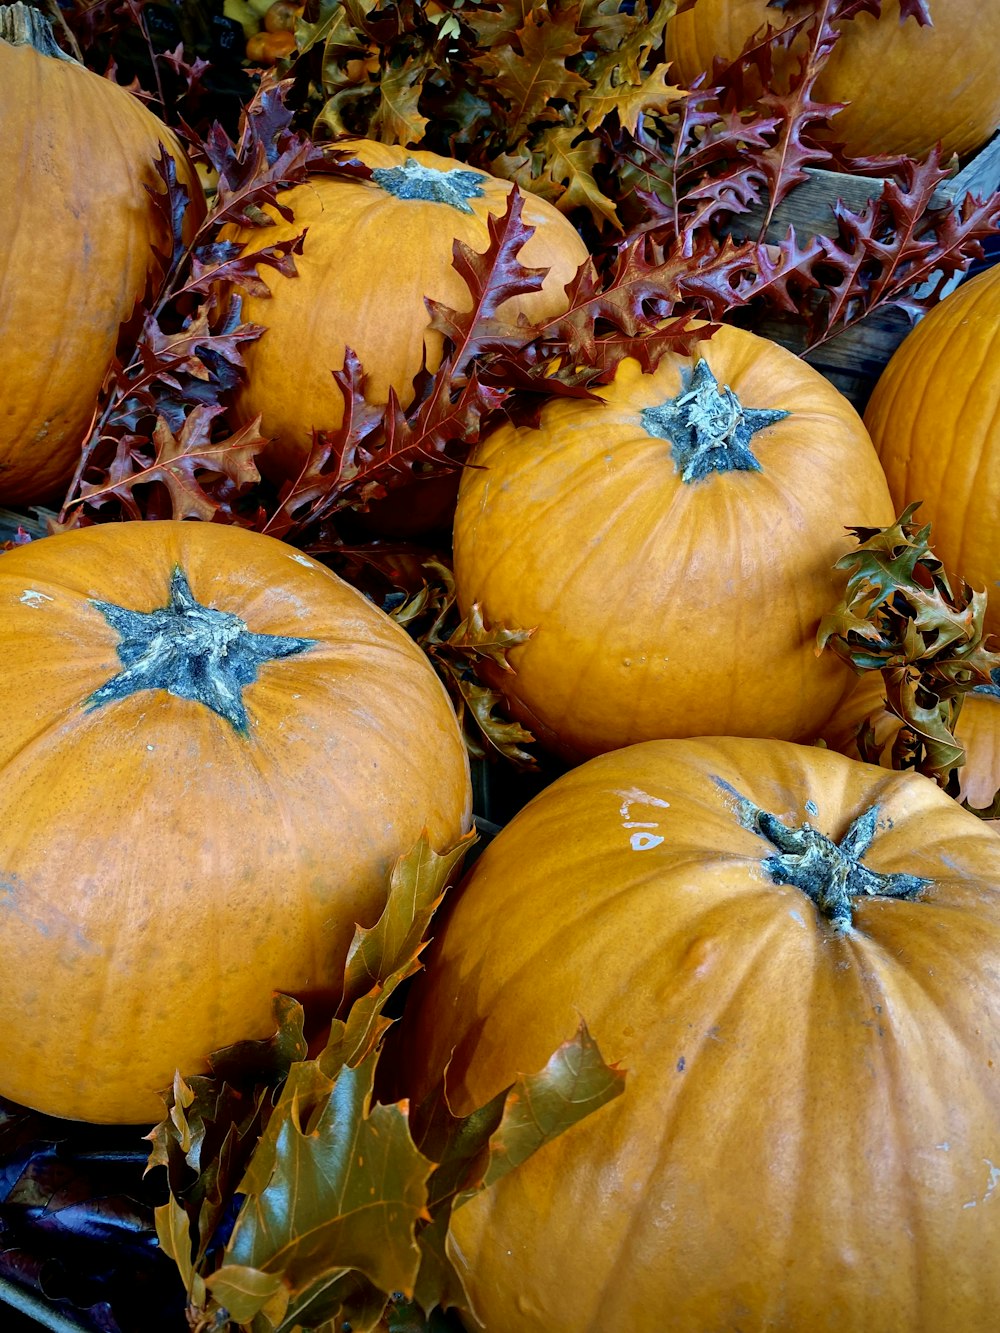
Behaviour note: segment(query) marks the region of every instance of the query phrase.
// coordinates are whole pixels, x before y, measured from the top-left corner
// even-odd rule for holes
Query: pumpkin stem
[[[789,827],[776,816],[760,808],[718,777],[717,783],[736,799],[741,825],[767,839],[777,850],[777,854],[766,857],[761,865],[775,883],[792,885],[805,893],[839,933],[852,929],[852,905],[855,898],[867,896],[911,899],[932,881],[914,875],[877,872],[861,863],[877,832],[879,809],[877,803],[856,818],[838,844],[806,822],[797,827]]]
[[[97,689],[83,705],[90,710],[145,689],[162,689],[177,696],[202,703],[230,723],[240,734],[248,734],[249,720],[242,698],[243,688],[256,680],[262,662],[303,652],[317,642],[311,639],[252,633],[239,616],[202,605],[194,597],[182,568],[173,570],[167,606],[146,613],[95,600],[92,604],[121,636],[116,650],[123,669]]]
[[[643,409],[640,414],[643,428],[652,436],[669,442],[676,470],[685,484],[699,481],[710,473],[743,470],[760,471],[760,464],[749,447],[749,442],[757,432],[787,417],[789,411],[745,408],[734,391],[726,385],[721,389],[707,361],[700,359],[692,369],[681,368],[681,392],[658,406]]]
[[[990,682],[974,686],[970,692],[974,694],[988,695],[994,697],[1000,697],[1000,668],[993,668],[990,674]]]
[[[465,201],[483,196],[482,173],[473,170],[455,169],[444,171],[419,164],[415,159],[407,158],[403,166],[373,168],[372,178],[378,186],[398,199],[445,203],[463,213],[471,214],[475,211]]]
[[[0,39],[14,46],[30,45],[40,54],[75,63],[79,63],[58,45],[49,22],[41,12],[19,0],[12,4],[0,6]]]

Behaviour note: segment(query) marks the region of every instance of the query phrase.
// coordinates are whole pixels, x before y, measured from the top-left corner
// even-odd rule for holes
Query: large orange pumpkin
[[[217,525],[166,521],[95,527],[41,540],[0,557],[0,811],[0,1094],[54,1115],[105,1122],[150,1122],[163,1114],[157,1090],[169,1085],[175,1070],[195,1075],[218,1046],[273,1032],[272,990],[304,997],[336,994],[355,923],[371,924],[382,909],[391,864],[426,832],[437,849],[454,842],[470,823],[470,785],[466,753],[444,688],[413,641],[364,597],[313,560],[271,538]]]
[[[863,13],[841,25],[842,35],[814,89],[819,101],[850,103],[832,119],[827,137],[845,144],[852,155],[905,153],[922,158],[940,141],[945,155],[970,153],[984,143],[1000,123],[1000,80],[985,53],[1000,50],[1000,5],[973,0],[933,0],[930,6],[934,26],[920,26],[912,17],[900,23],[899,0],[884,0],[882,18]],[[734,59],[756,31],[769,24],[776,29],[803,13],[815,13],[816,5],[795,0],[780,9],[768,6],[767,0],[697,0],[692,8],[671,18],[666,31],[667,55],[673,65],[673,77],[688,85],[697,75],[711,69],[713,56]],[[788,77],[790,62],[778,60],[777,84]],[[794,59],[804,54],[803,40],[793,47]]]
[[[881,374],[865,412],[865,419],[885,471],[898,513],[911,502],[922,501],[917,519],[931,523],[933,549],[948,571],[961,576],[976,589],[989,591],[985,625],[990,632],[1000,634],[1000,325],[1000,266],[995,266],[966,281],[929,312],[904,339]]]
[[[959,771],[959,799],[968,800],[973,807],[982,809],[989,806],[1000,786],[1000,679],[989,686],[980,686],[965,695],[955,733],[958,740],[966,749],[966,761]],[[859,726],[866,721],[871,722],[877,744],[885,746],[878,762],[890,768],[892,743],[901,728],[900,720],[885,707],[884,686],[880,672],[870,671],[863,675],[857,686],[823,728],[822,740],[832,748],[854,758],[858,757],[857,738]]]
[[[745,739],[649,742],[589,761],[546,788],[492,841],[461,886],[408,1002],[397,1051],[407,1070],[398,1090],[422,1097],[448,1065],[447,1088],[455,1114],[466,1114],[540,1062],[585,1019],[604,1056],[627,1070],[624,1095],[549,1145],[454,1215],[450,1251],[487,1333],[706,1333],[711,1330],[829,1333],[993,1333],[1000,1288],[1000,839],[925,777],[886,772],[819,748]]]
[[[153,165],[164,147],[176,161],[178,178],[192,198],[186,225],[190,235],[205,209],[199,180],[173,133],[131,93],[61,53],[39,11],[15,4],[0,10],[0,83],[5,101],[0,138],[0,291],[0,344],[4,368],[4,405],[0,417],[0,503],[55,500],[72,475],[95,412],[100,388],[113,357],[121,324],[131,316],[151,274],[161,270],[152,246],[170,252],[171,238],[151,200],[148,189],[163,189]]]
[[[487,218],[504,213],[512,184],[430,152],[366,141],[338,142],[375,170],[372,181],[317,176],[282,195],[282,203],[295,212],[289,223],[270,210],[277,225],[238,233],[251,251],[309,230],[294,280],[261,271],[272,297],[247,296],[243,315],[267,331],[245,354],[249,380],[238,401],[246,416],[261,414],[263,431],[275,439],[263,458],[263,466],[277,476],[295,475],[307,454],[314,429],[334,429],[342,420],[344,402],[330,372],[343,368],[346,346],[355,351],[368,375],[366,394],[372,403],[385,404],[392,386],[405,407],[412,401],[412,382],[425,357],[431,371],[441,363],[442,336],[432,328],[425,298],[465,311],[472,305],[468,287],[451,263],[456,238],[483,254],[489,246]],[[541,290],[504,301],[500,315],[515,320],[520,311],[537,320],[565,309],[565,287],[588,256],[586,247],[571,223],[548,202],[529,194],[524,200],[523,221],[536,229],[517,256],[526,266],[549,269]]]
[[[851,672],[830,653],[817,661],[814,648],[818,620],[840,597],[834,563],[851,545],[845,524],[883,525],[893,520],[891,500],[874,450],[854,407],[819,374],[777,343],[725,326],[691,360],[669,355],[652,375],[626,360],[598,403],[563,398],[545,406],[537,429],[501,427],[478,447],[462,480],[454,530],[455,578],[463,614],[479,602],[489,623],[537,632],[508,655],[516,674],[496,678],[518,715],[548,747],[571,760],[645,739],[713,733],[811,739],[851,684]]]

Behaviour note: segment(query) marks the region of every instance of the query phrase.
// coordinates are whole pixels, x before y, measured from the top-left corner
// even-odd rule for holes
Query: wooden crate
[[[805,352],[806,337],[803,323],[790,316],[776,316],[754,323],[753,330],[785,345],[816,367],[862,411],[885,364],[912,326],[907,316],[895,307],[879,311],[815,349]],[[776,243],[792,225],[800,238],[820,234],[834,237],[837,230],[832,208],[839,199],[854,213],[881,195],[881,179],[805,167],[808,179],[795,189],[775,211],[764,238]],[[933,197],[933,206],[956,205],[969,193],[984,198],[1000,188],[1000,133],[954,175],[941,183]],[[761,210],[746,214],[733,224],[732,233],[737,240],[757,234],[765,212]],[[966,275],[957,276],[945,290],[956,288]]]
[[[20,528],[33,539],[45,536],[49,532],[48,521],[56,517],[55,511],[39,508],[30,508],[19,510],[0,508],[0,542],[14,541]]]

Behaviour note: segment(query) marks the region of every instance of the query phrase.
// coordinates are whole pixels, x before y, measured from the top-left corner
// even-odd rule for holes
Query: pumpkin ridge
[[[956,1052],[961,1051],[961,1039],[956,1023],[950,996],[943,996],[928,984],[933,979],[930,971],[925,976],[915,969],[906,974],[906,981],[915,983],[923,1000],[932,1008],[936,1021],[945,1027]],[[966,1061],[967,1070],[976,1074],[976,1082],[984,1104],[989,1104],[995,1097],[995,1078],[992,1071],[985,1063],[981,1064]],[[885,956],[889,964],[898,966],[897,960],[880,945],[878,951]],[[955,905],[934,904],[940,910],[954,912],[961,910]],[[866,941],[867,946],[872,945],[870,936]]]
[[[769,923],[761,924],[754,948],[745,950],[740,959],[745,965],[738,978],[734,979],[731,972],[727,976],[728,985],[720,1004],[710,1010],[698,1006],[699,1018],[704,1020],[696,1044],[686,1045],[682,1055],[684,1067],[677,1070],[673,1094],[664,1107],[665,1123],[683,1125],[685,1121],[684,1102],[692,1098],[699,1101],[698,1074],[698,1057],[710,1044],[721,1040],[716,1034],[726,1029],[728,1014],[740,1011],[745,989],[759,984],[759,963],[774,951],[776,940],[785,931],[785,924],[779,916]],[[647,1178],[649,1189],[661,1192],[665,1163],[676,1150],[676,1142],[668,1131],[662,1136]],[[701,923],[717,915],[724,926],[731,906],[731,897],[715,902],[691,922],[691,940],[697,939],[708,933]],[[610,1306],[609,1310],[599,1309],[592,1325],[595,1329],[611,1327],[617,1295],[612,1283],[602,1285],[602,1303]],[[625,1237],[629,1242],[640,1227],[649,1224],[645,1191],[631,1211]],[[611,1272],[619,1272],[629,1247],[624,1243],[619,1249],[619,1259],[609,1267]],[[720,1137],[726,1137],[725,1121],[719,1127]],[[775,1296],[779,1295],[779,1283],[772,1284]],[[774,1221],[775,1210],[770,1210],[769,1221]],[[759,1327],[768,1328],[768,1324],[763,1320]]]
[[[79,705],[74,702],[66,706],[61,713],[54,714],[29,736],[25,736],[14,750],[7,755],[0,766],[0,771],[5,781],[9,780],[11,768],[23,759],[28,759],[37,753],[37,747],[49,738],[62,732],[64,728],[80,719]]]
[[[897,1004],[898,988],[895,983],[897,975],[905,984],[915,983],[923,999],[932,1006],[935,1017],[946,1029],[957,1058],[961,1059],[961,1046],[952,1016],[925,984],[920,969],[907,970],[884,944],[867,937],[866,952],[875,955],[875,967],[853,969],[860,993],[864,996],[869,1012],[885,1016],[886,1022],[877,1026],[878,1039],[867,1044],[867,1058],[880,1060],[873,1077],[885,1091],[885,1098],[895,1130],[891,1140],[893,1147],[889,1160],[893,1173],[892,1185],[884,1192],[887,1197],[898,1200],[897,1224],[917,1241],[909,1250],[908,1277],[916,1288],[913,1311],[924,1309],[921,1265],[914,1260],[925,1249],[926,1221],[919,1206],[922,1189],[921,1180],[904,1165],[917,1159],[920,1145],[913,1142],[913,1127],[909,1116],[905,1095],[907,1079],[900,1076],[899,1059],[902,1027],[910,1016],[908,1003]],[[988,1104],[993,1094],[992,1089],[983,1088],[983,1101]],[[884,1170],[884,1154],[879,1168]]]
[[[965,324],[953,324],[950,333],[957,365],[962,365],[972,387],[967,397],[963,397],[963,407],[952,408],[953,430],[948,433],[947,454],[940,472],[953,494],[960,493],[963,499],[955,507],[962,515],[973,516],[983,500],[984,480],[981,454],[969,449],[962,423],[964,413],[969,410],[968,405],[979,398],[982,386],[988,384],[990,363],[995,355],[995,342],[976,338],[972,320]],[[957,546],[950,562],[958,570],[975,569],[979,563],[977,548],[979,544],[972,531],[972,523],[968,521],[959,524]],[[988,420],[977,403],[977,415],[982,422],[983,438],[990,439],[995,431],[1000,401],[998,397],[994,402],[992,415]],[[924,382],[932,391],[938,389],[933,375],[927,375]],[[974,369],[969,363],[970,350],[976,359]],[[927,517],[933,519],[934,515],[928,506]]]

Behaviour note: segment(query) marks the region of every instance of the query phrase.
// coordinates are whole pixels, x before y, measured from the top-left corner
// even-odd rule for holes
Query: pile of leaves
[[[817,650],[830,649],[858,673],[880,672],[887,711],[902,723],[891,744],[891,768],[924,773],[955,797],[959,794],[960,772],[967,756],[955,733],[964,698],[972,691],[998,692],[1000,677],[1000,644],[984,630],[987,593],[973,590],[963,579],[951,580],[930,546],[931,526],[913,521],[920,503],[913,503],[888,528],[851,528],[859,545],[837,562],[849,574],[843,601],[820,622]],[[856,739],[861,759],[878,764],[885,747],[877,742],[871,718],[861,722]],[[1000,791],[989,807],[973,811],[988,820],[1000,819]]]
[[[835,142],[838,105],[818,102],[814,87],[849,21],[861,13],[881,17],[882,0],[820,0],[805,6],[772,0],[773,18],[732,63],[717,58],[710,76],[691,89],[674,86],[662,46],[665,24],[694,0],[638,0],[629,6],[592,0],[516,5],[421,2],[375,5],[323,3],[316,23],[302,25],[298,43],[321,100],[313,125],[315,137],[356,135],[455,156],[547,199],[574,219],[606,273],[620,247],[647,237],[658,260],[675,253],[693,270],[720,267],[732,290],[716,285],[711,313],[719,318],[744,305],[807,316],[810,347],[829,339],[883,305],[900,304],[912,315],[936,302],[941,285],[975,256],[977,243],[997,230],[1000,201],[965,201],[959,211],[930,205],[935,189],[951,170],[933,153],[924,164],[900,157],[847,158]],[[838,205],[836,237],[783,237],[765,251],[746,248],[723,258],[734,223],[746,235],[748,214],[763,239],[775,211],[815,165],[885,178],[870,207],[857,213]],[[932,21],[928,0],[901,0],[900,17],[921,23]],[[934,275],[934,284],[918,297],[912,289]],[[683,291],[679,305],[706,295]],[[790,71],[777,87],[775,67]]]

